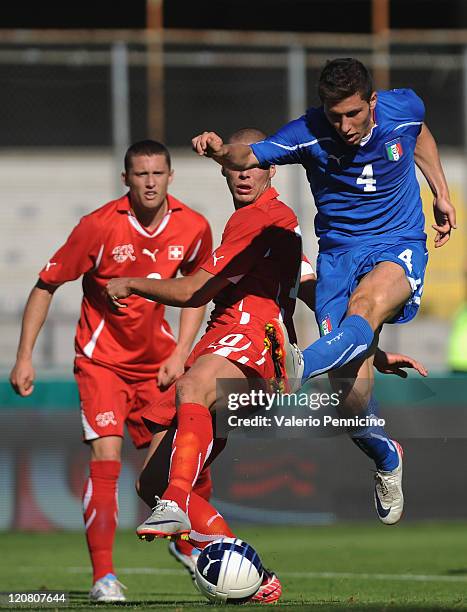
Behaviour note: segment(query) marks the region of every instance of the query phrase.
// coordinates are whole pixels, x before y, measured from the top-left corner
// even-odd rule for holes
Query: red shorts
[[[167,391],[162,391],[157,387],[155,378],[142,381],[132,381],[121,376],[109,369],[94,363],[85,357],[80,357],[75,360],[74,374],[78,387],[81,405],[81,414],[84,440],[88,441],[107,436],[123,436],[125,423],[134,444],[137,448],[147,447],[153,437],[142,420],[143,413],[148,410],[157,415],[160,420],[170,425],[175,413],[175,385],[171,386]]]
[[[204,355],[215,354],[223,357],[239,365],[247,378],[273,379],[275,375],[273,361],[269,349],[265,347],[264,342],[265,335],[264,331],[257,331],[251,328],[244,329],[236,323],[230,326],[226,325],[213,328],[206,333],[194,347],[186,363],[186,369],[190,368],[198,358]],[[159,407],[152,407],[145,410],[144,417],[151,429],[151,424],[167,426],[167,420],[168,410],[161,414]],[[172,419],[177,415],[174,404]]]
[[[247,377],[257,377],[267,379],[274,377],[274,367],[270,351],[264,345],[265,334],[264,330],[257,330],[253,328],[244,328],[237,323],[230,325],[225,325],[213,328],[206,333],[195,346],[187,361],[188,368],[202,355],[215,354],[223,357],[241,366]]]

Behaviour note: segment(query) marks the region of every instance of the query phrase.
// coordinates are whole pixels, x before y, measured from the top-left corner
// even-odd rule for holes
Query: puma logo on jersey
[[[338,157],[331,154],[329,154],[328,157],[330,159],[334,159],[339,167],[341,166],[341,160],[346,156],[344,155]]]
[[[113,249],[112,253],[114,260],[118,263],[122,263],[129,259],[133,261],[137,260],[134,254],[134,248],[132,244],[128,244],[122,245],[117,246]]]
[[[221,256],[217,257],[214,252],[213,254],[212,254],[213,258],[213,265],[216,266],[217,262],[218,261],[226,256]]]
[[[46,272],[48,272],[50,268],[51,267],[58,264],[54,263],[56,262],[51,262],[49,261],[46,265]]]
[[[152,253],[149,249],[144,248],[142,251],[142,252],[144,255],[148,255],[152,260],[155,264],[156,260],[156,254],[158,253],[159,249],[155,249]]]

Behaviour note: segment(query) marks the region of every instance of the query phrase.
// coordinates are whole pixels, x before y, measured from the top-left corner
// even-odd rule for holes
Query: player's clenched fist
[[[34,389],[35,372],[31,360],[28,359],[24,360],[18,359],[10,375],[10,383],[16,393],[23,397],[31,395]]]
[[[123,278],[114,278],[109,281],[106,286],[105,290],[108,297],[114,306],[119,308],[123,308],[127,306],[126,304],[120,302],[119,300],[129,297],[132,293],[130,286],[129,278],[121,277]]]
[[[221,155],[224,149],[224,144],[222,138],[214,132],[203,132],[203,134],[196,136],[192,139],[192,147],[195,152],[202,156],[213,157],[211,156]]]

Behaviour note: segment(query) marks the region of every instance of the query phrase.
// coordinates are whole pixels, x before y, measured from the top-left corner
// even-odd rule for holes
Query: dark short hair
[[[363,100],[369,101],[374,90],[373,85],[372,78],[367,68],[359,61],[353,58],[338,58],[327,62],[320,75],[318,86],[318,94],[322,103],[337,103],[357,93],[359,93]]]
[[[170,170],[171,168],[171,161],[170,154],[166,146],[160,142],[148,139],[136,142],[131,145],[126,152],[124,162],[125,172],[129,172],[133,157],[138,156],[144,156],[163,155]]]

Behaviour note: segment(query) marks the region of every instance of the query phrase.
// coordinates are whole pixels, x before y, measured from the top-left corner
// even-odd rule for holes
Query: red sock
[[[184,403],[179,408],[177,412],[178,427],[172,446],[172,455],[169,479],[169,485],[161,498],[175,501],[183,511],[187,511],[190,494],[209,453],[212,446],[213,436],[212,419],[208,408],[199,404],[191,403]]]
[[[193,492],[207,501],[210,499],[212,492],[212,482],[211,475],[210,466],[205,466],[201,471],[195,484],[193,488]]]
[[[180,553],[190,556],[192,553],[195,546],[192,544],[187,540],[177,539],[175,542],[176,547]]]
[[[235,536],[224,519],[210,503],[192,491],[188,512],[192,529],[190,533],[190,541],[197,547],[202,549],[207,546],[210,542],[222,537],[235,537]]]
[[[209,501],[212,491],[212,484],[210,467],[206,466],[201,471],[193,489],[193,493],[206,500]],[[194,547],[189,541],[178,539],[176,543],[177,548],[181,553],[190,556]]]
[[[83,493],[83,513],[85,525],[87,542],[93,568],[93,583],[108,573],[114,573],[112,557],[113,542],[117,523],[118,510],[117,493],[117,483],[122,463],[118,461],[90,461],[90,475],[85,485]]]

